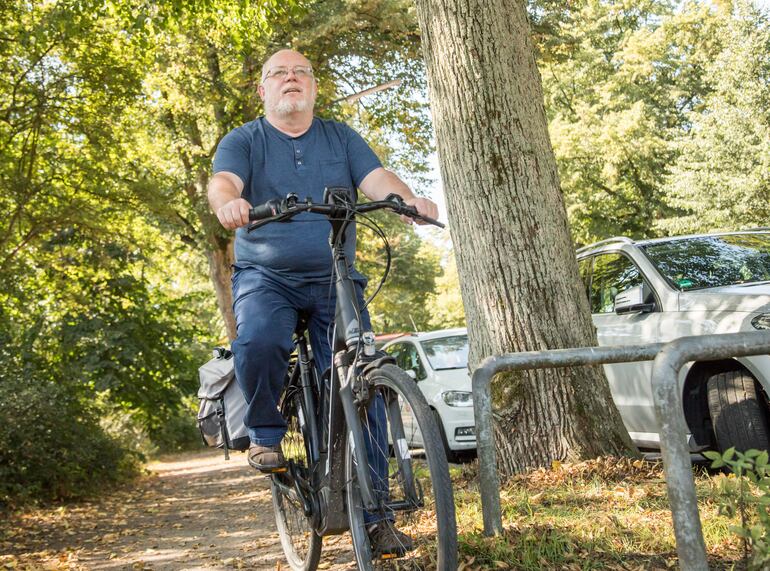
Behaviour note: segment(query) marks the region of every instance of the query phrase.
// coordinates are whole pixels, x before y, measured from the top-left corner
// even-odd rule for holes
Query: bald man
[[[285,461],[280,444],[287,428],[278,406],[292,346],[292,336],[300,314],[307,316],[312,349],[320,374],[331,364],[331,350],[326,337],[334,318],[336,299],[334,288],[330,288],[333,264],[328,242],[329,226],[325,217],[307,213],[299,216],[312,223],[269,224],[250,234],[246,232],[249,208],[272,199],[283,199],[289,191],[322,204],[325,187],[359,188],[371,200],[380,200],[395,192],[424,216],[436,219],[438,209],[432,201],[415,196],[399,177],[383,168],[378,158],[359,134],[343,123],[320,119],[313,114],[318,89],[311,64],[301,53],[281,49],[264,63],[258,92],[264,104],[265,115],[228,133],[218,145],[208,192],[210,205],[225,229],[236,229],[234,274],[232,281],[237,337],[233,344],[236,377],[249,404],[244,420],[252,440],[248,455],[249,464],[266,474],[283,468]],[[390,525],[378,525],[378,515],[365,514],[374,553],[402,553],[411,546],[411,540]],[[369,449],[369,460],[387,494],[387,458]],[[375,402],[369,411],[370,425],[385,427],[383,402]],[[351,267],[361,303],[367,279]],[[345,246],[349,261],[355,260],[355,234],[346,237]],[[377,448],[387,450],[386,431],[373,429],[378,435]],[[371,329],[367,311],[362,316],[364,330]]]

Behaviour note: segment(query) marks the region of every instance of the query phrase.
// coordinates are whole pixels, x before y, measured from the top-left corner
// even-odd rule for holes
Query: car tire
[[[733,370],[711,375],[707,381],[708,405],[718,449],[723,452],[732,447],[743,452],[750,449],[768,450],[769,446],[770,430],[767,407],[764,395],[756,380],[745,370]]]
[[[451,463],[457,463],[460,461],[459,454],[451,449],[449,445],[442,420],[438,412],[433,408],[434,417],[435,415],[436,424],[438,425],[442,443],[447,457],[447,460]]]

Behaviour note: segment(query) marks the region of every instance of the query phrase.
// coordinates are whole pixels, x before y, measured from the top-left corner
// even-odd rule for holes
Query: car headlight
[[[761,314],[752,319],[751,323],[754,328],[761,330],[770,330],[770,313],[764,313],[766,314]]]
[[[472,392],[462,391],[448,391],[443,393],[442,394],[443,400],[448,406],[457,407],[468,407],[473,406]]]

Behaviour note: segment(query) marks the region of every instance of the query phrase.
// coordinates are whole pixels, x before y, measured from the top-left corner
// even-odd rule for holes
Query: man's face
[[[312,74],[294,72],[297,67],[304,69],[310,68],[310,62],[303,56],[296,52],[285,50],[274,54],[264,67],[263,80],[259,88],[259,94],[263,101],[266,111],[277,116],[286,116],[299,112],[312,111],[315,103],[317,88],[315,80]],[[289,70],[285,75],[271,75],[276,70]]]

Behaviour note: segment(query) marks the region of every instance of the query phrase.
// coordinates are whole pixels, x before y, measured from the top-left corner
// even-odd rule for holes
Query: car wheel
[[[437,425],[438,425],[443,445],[448,461],[452,463],[459,463],[459,457],[458,453],[452,450],[449,445],[447,437],[445,431],[444,426],[438,411],[434,410],[433,411]]]
[[[764,395],[756,380],[747,371],[733,370],[713,375],[707,379],[708,404],[718,448],[722,452],[732,447],[743,452],[750,449],[767,450],[769,445],[770,431],[767,408]]]

